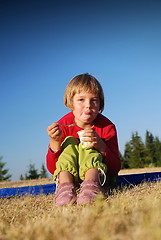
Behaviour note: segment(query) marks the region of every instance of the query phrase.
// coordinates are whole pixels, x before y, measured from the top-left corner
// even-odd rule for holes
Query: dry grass
[[[7,188],[19,187],[28,186],[40,185],[53,183],[53,179],[51,178],[45,178],[43,179],[27,180],[21,180],[13,182],[8,181],[4,181],[0,182],[0,189]]]
[[[49,239],[60,240],[106,240],[110,239],[114,240],[131,239],[137,239],[141,240],[145,239],[150,240],[160,240],[161,232],[161,217],[160,213],[161,205],[161,183],[150,184],[145,183],[132,189],[125,189],[121,192],[117,192],[113,195],[104,200],[102,199],[98,199],[95,204],[88,206],[71,206],[59,208],[55,208],[53,202],[53,195],[32,197],[34,196],[17,197],[6,199],[0,199],[1,206],[0,215],[0,239],[7,240],[11,239],[14,240],[18,239],[27,240],[39,239],[40,240],[51,240]]]
[[[144,173],[157,172],[161,172],[161,167],[156,167],[150,168],[146,167],[148,168],[144,168],[130,169],[122,169],[119,173],[119,175],[130,174]]]
[[[160,212],[161,206],[161,182],[156,183],[145,183],[131,189],[125,188],[121,191],[117,191],[106,199],[99,198],[93,205],[83,206],[72,206],[57,208],[54,207],[53,199],[53,195],[30,196],[16,197],[0,199],[0,240],[38,240],[88,240],[121,240],[125,239],[130,240],[160,240],[161,234],[161,216]]]

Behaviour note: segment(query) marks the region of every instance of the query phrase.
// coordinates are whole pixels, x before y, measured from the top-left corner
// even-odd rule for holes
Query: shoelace
[[[105,184],[106,180],[106,175],[102,169],[100,168],[98,168],[99,173],[98,176],[98,180],[101,186],[103,186]],[[101,178],[103,177],[103,182],[101,182]]]

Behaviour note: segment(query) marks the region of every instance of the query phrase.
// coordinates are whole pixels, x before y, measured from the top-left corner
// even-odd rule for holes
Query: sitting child
[[[57,187],[55,195],[55,202],[56,206],[61,206],[77,202],[77,204],[84,204],[92,202],[96,198],[99,193],[103,192],[103,187],[100,181],[100,173],[109,178],[113,178],[117,176],[121,166],[119,155],[117,136],[115,125],[107,118],[101,114],[104,108],[104,96],[102,88],[97,79],[91,75],[87,74],[82,74],[75,77],[68,83],[64,96],[64,103],[71,111],[60,119],[59,121],[52,124],[46,129],[50,138],[50,142],[46,160],[48,169],[54,176],[54,180],[57,180]],[[80,183],[80,192],[77,197],[75,187]],[[80,139],[78,134],[82,130],[84,130]]]

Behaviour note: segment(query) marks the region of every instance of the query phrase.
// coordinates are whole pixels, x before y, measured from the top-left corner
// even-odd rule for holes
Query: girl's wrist
[[[55,141],[51,140],[50,141],[49,148],[54,152],[56,152],[60,150],[61,150],[61,146],[60,142]]]
[[[57,150],[53,150],[50,146],[49,144],[49,148],[52,153],[56,153],[60,151],[61,149],[61,148]]]

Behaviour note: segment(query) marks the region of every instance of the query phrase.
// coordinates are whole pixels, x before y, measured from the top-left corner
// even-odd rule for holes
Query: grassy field
[[[97,200],[94,204],[85,206],[72,206],[57,208],[54,206],[53,195],[30,196],[16,197],[0,199],[0,240],[15,240],[17,239],[22,240],[72,240],[121,240],[125,239],[130,240],[160,240],[161,238],[161,182],[156,183],[145,183],[130,189],[125,188],[121,191],[115,191],[114,194],[105,199],[99,198]],[[51,179],[41,181],[41,183],[37,182],[39,184],[51,183]],[[137,173],[137,170],[134,170],[129,173]],[[30,180],[31,185],[37,185],[36,181],[32,184]],[[21,186],[20,182],[15,186]],[[17,183],[9,183],[13,186]],[[156,171],[160,171],[159,169],[155,169]],[[29,182],[25,182],[28,186]],[[2,187],[7,183],[3,183]],[[125,174],[123,171],[121,174]]]

